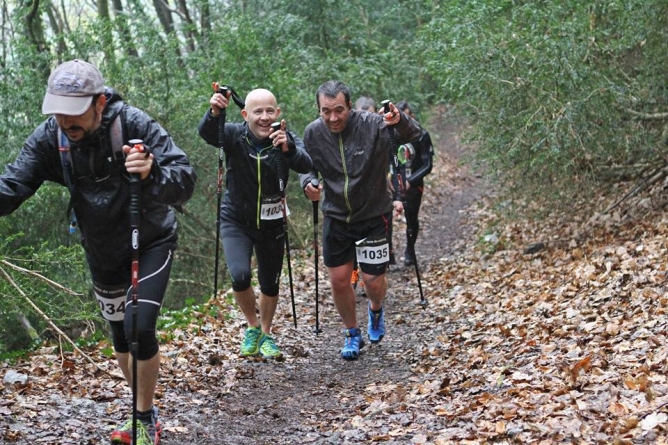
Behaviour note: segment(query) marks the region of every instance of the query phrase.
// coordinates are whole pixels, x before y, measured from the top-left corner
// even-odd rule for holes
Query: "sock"
[[[152,408],[147,411],[137,411],[137,419],[147,425],[151,424],[153,420],[152,418],[153,414],[153,412]]]

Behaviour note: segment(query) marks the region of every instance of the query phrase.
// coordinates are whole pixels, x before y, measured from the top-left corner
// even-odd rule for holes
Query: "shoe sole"
[[[380,342],[384,337],[384,335],[382,335],[376,340],[369,338],[369,342],[373,344],[376,344]]]
[[[248,357],[256,357],[260,355],[260,351],[253,353],[247,353],[245,354],[240,352],[239,355],[241,357],[247,358]]]
[[[278,355],[266,355],[262,354],[262,357],[265,359],[280,359],[284,356],[282,354]]]

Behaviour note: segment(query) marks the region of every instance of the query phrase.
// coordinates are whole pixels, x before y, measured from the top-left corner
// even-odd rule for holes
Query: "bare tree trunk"
[[[66,22],[64,22],[54,5],[50,3],[46,9],[47,14],[51,28],[55,36],[62,36],[66,34],[65,26]],[[65,42],[61,37],[57,37],[57,54],[64,54],[66,50]]]
[[[194,52],[196,50],[197,34],[196,27],[192,19],[190,14],[185,0],[178,0],[179,10],[181,14],[183,20],[187,23],[187,27],[184,31],[187,44],[187,52],[190,53]]]
[[[211,30],[211,12],[210,5],[208,1],[209,0],[205,0],[201,2],[201,13],[200,26],[202,35],[209,35]]]
[[[153,4],[157,15],[165,33],[168,37],[174,34],[174,24],[173,20],[169,6],[166,2],[166,0],[153,0]],[[184,66],[181,53],[180,48],[176,48],[176,55],[179,66]]]
[[[9,14],[6,0],[3,0],[1,5],[0,16],[3,19],[0,22],[0,53],[0,67],[4,71],[6,67],[6,63],[9,55],[8,52],[7,42],[9,42],[8,36],[13,34],[10,29],[11,23],[9,19]]]
[[[131,57],[138,57],[138,52],[134,44],[134,40],[130,31],[126,15],[124,12],[123,5],[121,0],[112,0],[113,9],[115,18],[114,22],[116,26],[116,30],[120,37],[119,40],[124,52]]]
[[[110,19],[109,8],[108,0],[97,0],[97,5],[98,15],[103,18],[108,20]]]
[[[43,53],[48,52],[48,48],[45,42],[43,25],[40,13],[40,4],[39,0],[33,0],[25,2],[24,30],[28,40],[38,53]],[[45,81],[48,77],[50,69],[48,62],[43,61],[42,57],[33,62],[36,73],[40,73]]]
[[[174,25],[170,10],[167,3],[163,0],[153,0],[154,8],[165,33],[165,34],[170,35],[174,32]]]
[[[103,29],[100,30],[101,38],[103,46],[103,50],[107,57],[109,65],[115,66],[115,58],[114,43],[112,31],[112,24],[111,20],[108,0],[98,0],[97,4],[98,14],[103,24]]]
[[[39,11],[39,7],[40,3],[39,0],[33,0],[27,4],[25,19],[25,31],[29,41],[39,52],[44,52],[46,48],[44,41],[44,36],[43,27]]]

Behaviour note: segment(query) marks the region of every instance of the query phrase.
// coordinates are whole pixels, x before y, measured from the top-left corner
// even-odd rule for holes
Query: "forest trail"
[[[320,259],[319,290],[319,334],[314,333],[314,272],[309,252],[293,252],[293,271],[298,312],[298,328],[292,325],[288,283],[284,284],[274,326],[276,338],[286,357],[279,362],[239,358],[236,352],[243,328],[242,319],[226,298],[219,298],[217,315],[202,314],[201,320],[189,329],[175,329],[162,344],[162,369],[156,398],[164,428],[161,445],[279,444],[428,443],[434,432],[446,426],[442,417],[438,416],[429,402],[419,400],[425,372],[436,357],[428,349],[447,335],[448,325],[444,322],[447,289],[443,289],[439,263],[455,256],[460,246],[473,242],[467,223],[467,208],[485,192],[479,181],[460,163],[465,151],[444,109],[430,131],[437,154],[433,171],[426,182],[421,215],[421,231],[416,247],[427,308],[421,306],[414,268],[402,266],[405,224],[395,222],[394,237],[398,265],[391,267],[386,312],[387,334],[380,344],[366,344],[358,361],[348,362],[341,359],[342,326],[332,302],[326,272]],[[97,372],[83,360],[52,347],[42,351],[42,355],[12,368],[30,375],[29,384],[3,386],[4,402],[0,406],[2,425],[1,436],[7,444],[83,444],[106,443],[109,432],[123,417],[132,402],[124,383]],[[366,325],[366,299],[358,289],[358,318],[364,332]],[[102,368],[114,371],[116,366],[98,351],[89,352]]]

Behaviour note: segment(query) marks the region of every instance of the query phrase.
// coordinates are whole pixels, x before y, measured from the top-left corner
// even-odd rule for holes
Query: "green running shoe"
[[[270,358],[274,359],[281,358],[283,354],[274,341],[272,337],[263,333],[260,340],[260,351],[261,355],[265,358]]]
[[[262,331],[260,327],[250,327],[245,330],[244,339],[241,345],[240,350],[240,356],[244,357],[257,356],[260,352],[259,345],[260,347],[260,339],[262,335]]]
[[[138,422],[137,433],[137,441],[135,445],[159,445],[159,435],[151,425],[146,425],[142,422]]]
[[[152,408],[152,414],[151,423],[147,425],[138,420],[137,439],[137,445],[158,445],[162,430],[162,426],[158,419],[158,408],[154,406]],[[111,443],[121,445],[132,445],[132,416],[125,423],[121,425],[111,433]]]

